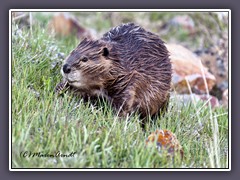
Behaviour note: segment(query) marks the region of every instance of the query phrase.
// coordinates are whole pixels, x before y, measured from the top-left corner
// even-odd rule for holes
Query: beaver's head
[[[65,60],[61,70],[63,77],[68,81],[69,85],[74,87],[78,89],[86,90],[101,89],[103,86],[106,74],[111,66],[111,61],[109,58],[109,48],[105,41],[95,41],[84,39],[70,54]]]

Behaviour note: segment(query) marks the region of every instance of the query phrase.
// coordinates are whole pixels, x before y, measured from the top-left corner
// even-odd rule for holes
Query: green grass
[[[79,42],[73,37],[62,39],[55,39],[47,34],[46,29],[37,24],[34,25],[32,35],[27,27],[20,30],[15,23],[12,27],[12,99],[12,167],[15,168],[228,168],[227,160],[228,138],[228,113],[226,109],[220,108],[212,110],[208,107],[200,103],[196,105],[190,104],[183,106],[173,98],[170,103],[170,109],[165,116],[158,119],[155,123],[147,124],[146,128],[146,132],[143,132],[138,122],[138,116],[133,116],[128,119],[121,119],[116,116],[107,104],[103,104],[103,108],[97,108],[83,102],[75,97],[68,93],[61,97],[57,97],[53,92],[55,85],[61,80],[60,69],[62,61],[58,56],[59,53],[63,53],[65,57]],[[147,136],[157,129],[168,129],[175,133],[183,148],[184,152],[184,159],[182,160],[177,156],[173,161],[165,156],[161,156],[155,147],[145,147],[145,141]],[[40,152],[44,154],[52,154],[57,151],[66,154],[77,151],[74,157],[26,157],[20,156],[22,152],[30,152],[35,153]],[[202,125],[198,125],[200,121]]]

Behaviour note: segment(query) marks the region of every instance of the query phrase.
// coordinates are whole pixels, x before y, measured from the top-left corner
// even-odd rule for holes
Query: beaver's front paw
[[[61,82],[57,84],[55,88],[54,92],[58,94],[62,94],[64,92],[68,89],[68,83],[66,82]]]

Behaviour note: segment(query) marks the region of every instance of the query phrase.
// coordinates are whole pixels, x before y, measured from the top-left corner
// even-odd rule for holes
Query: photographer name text
[[[35,152],[28,151],[22,151],[20,154],[21,157],[26,158],[36,158],[34,157],[41,158],[67,158],[73,157],[75,156],[77,152],[76,151],[74,152],[66,153],[62,153],[59,151],[52,153]]]

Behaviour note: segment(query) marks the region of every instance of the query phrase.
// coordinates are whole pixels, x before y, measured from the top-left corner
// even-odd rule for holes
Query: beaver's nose
[[[70,73],[71,69],[69,65],[68,64],[64,64],[63,67],[63,72],[66,74]]]

